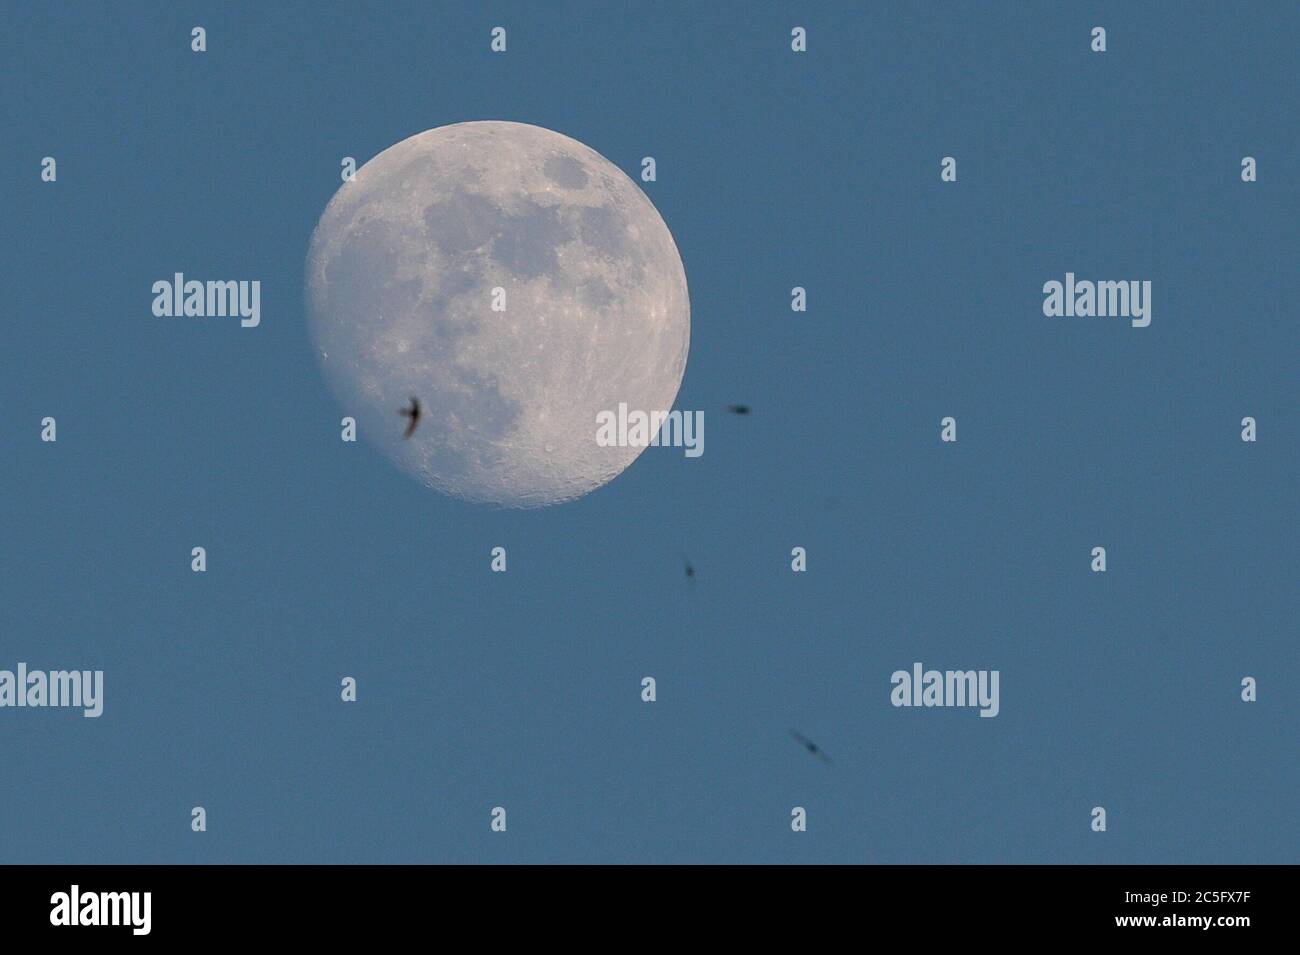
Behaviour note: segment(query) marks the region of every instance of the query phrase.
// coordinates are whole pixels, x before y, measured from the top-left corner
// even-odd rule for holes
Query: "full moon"
[[[632,180],[597,152],[559,133],[527,124],[483,121],[437,127],[394,144],[367,163],[333,195],[312,236],[305,280],[312,336],[326,376],[360,435],[424,484],[462,499],[514,507],[538,507],[577,498],[614,479],[644,448],[597,445],[598,412],[671,410],[683,376],[689,347],[689,298],[684,270],[674,239],[654,206]],[[410,419],[399,414],[415,398],[422,409],[415,431],[403,437]]]

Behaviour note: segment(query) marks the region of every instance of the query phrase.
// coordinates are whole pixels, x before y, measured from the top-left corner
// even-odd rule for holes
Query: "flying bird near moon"
[[[384,150],[338,190],[319,220],[308,253],[306,284],[312,334],[325,375],[361,434],[406,471],[430,487],[466,500],[516,507],[538,507],[578,498],[618,476],[645,448],[597,445],[597,413],[626,406],[648,412],[673,408],[689,351],[689,300],[685,274],[675,242],[657,210],[637,185],[607,159],[573,139],[537,126],[494,121],[461,123],[425,131]],[[405,433],[391,411],[416,394]]]
[[[829,765],[833,762],[828,755],[814,742],[793,728],[790,732],[792,737],[807,751]]]
[[[422,410],[419,400],[415,396],[411,397],[409,407],[405,408],[399,409],[399,414],[409,419],[408,423],[403,433],[403,438],[409,440],[417,428],[421,418]]]

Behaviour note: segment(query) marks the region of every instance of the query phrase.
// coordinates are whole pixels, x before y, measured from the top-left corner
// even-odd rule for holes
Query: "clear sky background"
[[[1295,862],[1300,854],[1296,480],[1299,122],[1294,95],[1300,12],[1294,4],[419,4],[89,4],[12,8],[1,40],[3,346],[0,350],[0,668],[104,669],[105,712],[0,709],[0,862]],[[339,441],[341,415],[309,345],[302,281],[307,242],[349,155],[362,162],[414,132],[475,118],[532,122],[581,140],[636,178],[643,155],[656,157],[659,181],[644,186],[677,239],[691,288],[693,341],[678,407],[706,411],[704,457],[653,447],[613,483],[574,503],[527,513],[467,505],[422,488],[367,445]],[[1002,713],[890,707],[890,673],[912,665],[1000,670]],[[151,284],[174,274],[262,281],[262,323],[153,317]],[[1151,279],[1153,323],[1043,317],[1041,285],[1069,270],[1086,279]],[[836,762],[826,767],[793,743],[792,727],[817,740]],[[489,549],[508,547],[509,572],[489,573]],[[493,25],[508,28],[508,53],[488,51]],[[507,807],[508,833],[489,832],[489,810]],[[359,702],[339,701],[342,676],[358,678]],[[959,442],[939,443],[943,416],[957,417]],[[1089,51],[1092,26],[1108,28],[1108,53]],[[793,25],[808,28],[808,53],[789,51]],[[958,158],[958,182],[940,183],[941,157]],[[793,285],[808,288],[807,314],[789,311]],[[208,548],[208,573],[190,572],[192,546]],[[207,28],[208,53],[189,51],[193,25]],[[1108,548],[1108,573],[1088,570],[1095,545]],[[45,415],[58,418],[57,444],[38,440]],[[808,548],[808,573],[789,570],[794,545]],[[642,676],[658,679],[658,702],[640,702]],[[1259,182],[1240,181],[1244,155],[1258,158]],[[1258,443],[1239,440],[1244,415],[1258,419]],[[38,178],[45,155],[58,158],[57,184]],[[1258,703],[1239,700],[1245,675],[1259,680]],[[1108,809],[1108,832],[1089,831],[1095,805]],[[808,809],[808,832],[790,831],[794,805]],[[190,831],[194,805],[207,808],[208,832]]]

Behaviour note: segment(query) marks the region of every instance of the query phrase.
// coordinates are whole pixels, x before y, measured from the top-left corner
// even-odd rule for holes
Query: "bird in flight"
[[[795,730],[790,731],[793,738],[805,749],[810,753],[818,757],[824,762],[829,765],[833,762],[827,754],[815,743]]]
[[[684,565],[685,574],[688,579],[693,579],[695,575],[695,568],[687,558]]]
[[[410,418],[404,433],[404,439],[409,439],[413,434],[421,418],[422,410],[419,400],[414,397],[410,397],[410,408],[399,409],[398,413],[405,417]]]
[[[741,415],[749,415],[751,410],[748,405],[738,404],[734,404],[729,406],[728,407],[728,411],[734,414]]]

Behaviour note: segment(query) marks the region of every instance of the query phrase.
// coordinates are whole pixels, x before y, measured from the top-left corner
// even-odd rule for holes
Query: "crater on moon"
[[[382,151],[336,192],[315,229],[308,256],[306,282],[312,334],[327,377],[362,436],[427,485],[464,499],[524,508],[574,499],[614,479],[644,449],[597,446],[596,413],[620,406],[647,411],[671,409],[683,376],[689,345],[689,297],[680,255],[664,221],[636,184],[605,158],[573,139],[537,126],[496,121],[463,123],[429,130]],[[417,396],[425,412],[412,438],[403,441],[404,420],[396,412]],[[504,290],[505,311],[493,311],[494,289]]]

